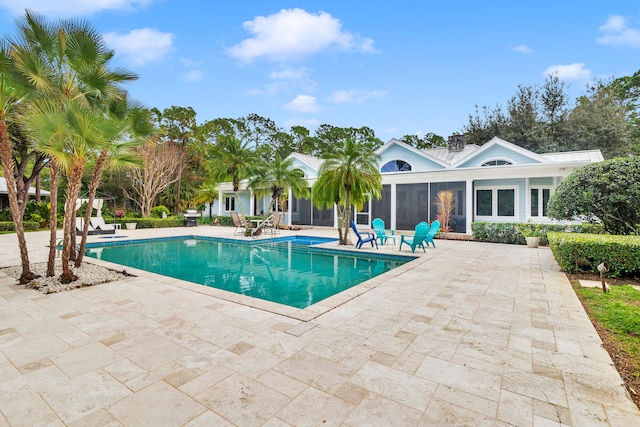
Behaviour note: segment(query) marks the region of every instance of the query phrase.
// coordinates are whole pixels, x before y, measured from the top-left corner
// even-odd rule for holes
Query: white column
[[[396,224],[396,216],[397,218],[396,211],[396,183],[391,183],[390,186],[391,199],[390,202],[390,210],[391,216],[390,220],[391,224],[390,225],[390,229],[395,230],[397,229]]]
[[[290,226],[291,224],[292,226],[292,203],[293,195],[291,187],[288,192],[288,201],[289,201],[287,205],[288,209],[287,214],[288,212],[288,216],[286,219],[286,224]]]
[[[218,195],[218,211],[217,215],[220,216],[222,216],[222,209],[224,202],[224,198],[223,191],[220,189],[219,188]]]
[[[254,195],[252,190],[250,190],[249,193],[249,199],[250,197],[249,204],[249,212],[246,214],[250,216],[251,216],[255,214],[255,210]]]
[[[474,214],[474,210],[473,199],[474,201],[473,192],[473,180],[466,180],[466,207],[465,205],[466,212],[466,234],[472,234],[472,230],[471,225],[473,221]]]

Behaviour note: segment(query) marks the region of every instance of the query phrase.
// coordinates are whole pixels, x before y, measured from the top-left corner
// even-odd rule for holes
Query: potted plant
[[[539,246],[543,231],[543,229],[540,224],[534,224],[529,221],[526,223],[520,224],[517,228],[520,233],[524,236],[528,247],[532,248],[536,248]]]

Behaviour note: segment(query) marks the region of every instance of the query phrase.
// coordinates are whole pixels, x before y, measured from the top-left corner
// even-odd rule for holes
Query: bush
[[[177,227],[181,227],[185,225],[184,218],[177,217],[163,218],[155,218],[149,217],[147,218],[135,218],[133,221],[131,218],[119,219],[116,220],[117,223],[124,224],[130,222],[134,222],[138,225],[135,227],[139,229],[160,228]]]
[[[15,226],[13,221],[0,221],[0,232],[15,232]],[[24,221],[23,223],[25,231],[35,231],[39,230],[40,226],[39,222],[29,221]]]
[[[3,221],[12,222],[13,220],[12,216],[11,211],[10,209],[2,209],[4,210],[0,210],[0,221]]]
[[[548,207],[549,216],[553,218],[571,220],[575,218],[583,218],[589,222],[598,221],[602,222],[606,231],[612,234],[638,234],[640,221],[640,157],[613,159],[584,166],[570,174],[558,187],[550,199]]]
[[[580,234],[570,233],[549,233],[550,246],[557,262],[564,271],[572,273],[589,272],[597,272],[597,265],[605,261],[609,269],[609,275],[613,277],[623,276],[628,277],[635,277],[640,275],[640,236]]]
[[[513,244],[526,244],[526,240],[520,231],[522,224],[514,223],[472,222],[472,229],[474,240],[485,242]],[[541,236],[540,244],[544,245],[548,245],[547,233],[551,232],[602,233],[602,225],[585,223],[581,224],[536,224],[536,228]]]
[[[163,205],[159,205],[152,208],[151,207],[150,216],[156,218],[161,218],[163,217],[163,213],[167,216],[169,216],[170,212],[170,211],[167,207]]]

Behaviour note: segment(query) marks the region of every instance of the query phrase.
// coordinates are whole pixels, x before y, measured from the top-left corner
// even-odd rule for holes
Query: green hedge
[[[15,226],[13,222],[0,221],[0,232],[15,232]],[[33,221],[23,221],[24,229],[26,231],[37,231],[41,225],[37,222]]]
[[[597,267],[601,262],[605,262],[609,269],[608,275],[615,277],[621,276],[628,277],[637,277],[640,273],[640,236],[617,235],[578,234],[572,233],[548,233],[550,246],[557,262],[563,270],[570,273],[589,272],[597,272]]]
[[[185,220],[181,217],[158,218],[150,217],[145,218],[117,218],[116,223],[122,224],[122,229],[126,228],[125,223],[137,223],[136,228],[139,229],[160,228],[179,227],[185,226]],[[105,218],[105,222],[108,224],[113,224],[113,219]]]
[[[476,222],[472,222],[472,229],[474,240],[484,242],[501,243],[526,245],[526,240],[517,229],[520,223]],[[541,239],[540,244],[545,245],[549,244],[547,237],[547,232],[560,232],[591,233],[598,234],[602,233],[602,226],[598,224],[583,223],[583,224],[568,225],[552,224],[539,224],[541,231]]]

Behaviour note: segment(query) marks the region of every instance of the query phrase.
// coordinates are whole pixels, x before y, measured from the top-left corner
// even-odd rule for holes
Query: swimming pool
[[[414,257],[358,253],[313,247],[318,244],[336,240],[323,238],[299,236],[256,241],[246,241],[190,236],[170,238],[103,242],[88,245],[86,255],[103,260],[203,285],[298,308],[305,308],[412,260]]]

